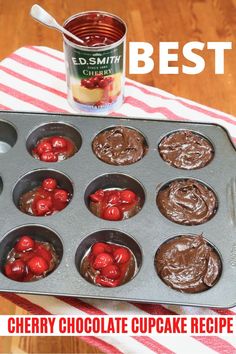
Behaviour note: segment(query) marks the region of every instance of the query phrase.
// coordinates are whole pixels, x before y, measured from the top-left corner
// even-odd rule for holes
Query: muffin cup
[[[127,281],[131,282],[133,278],[137,275],[142,263],[142,253],[140,247],[136,241],[130,236],[118,230],[108,229],[110,230],[102,230],[95,232],[84,239],[79,246],[76,252],[75,259],[75,264],[78,270],[82,277],[84,277],[86,281],[88,281],[84,276],[82,272],[81,265],[85,256],[86,256],[88,252],[91,248],[96,242],[102,242],[114,244],[123,246],[128,248],[131,252],[134,259],[135,265],[135,269],[132,278]],[[127,282],[119,286],[125,285]]]
[[[53,136],[62,136],[70,139],[74,145],[75,147],[75,152],[76,154],[79,150],[82,144],[82,138],[80,132],[74,127],[72,125],[66,124],[62,122],[53,122],[49,123],[43,124],[35,128],[29,135],[26,142],[26,147],[30,155],[33,155],[32,151],[36,146],[39,141],[44,138],[49,138]]]
[[[21,236],[25,235],[30,236],[33,240],[37,241],[46,242],[50,244],[54,247],[58,261],[55,268],[47,276],[53,273],[60,263],[63,256],[63,247],[62,242],[59,236],[52,230],[48,228],[44,227],[40,225],[27,224],[16,228],[8,232],[0,243],[0,251],[1,267],[1,271],[4,275],[4,266],[6,262],[8,253],[9,253]]]
[[[94,193],[98,190],[103,189],[101,190],[116,189],[128,189],[133,191],[139,198],[138,206],[140,208],[134,216],[139,213],[143,206],[145,201],[145,194],[143,186],[135,179],[130,176],[123,174],[114,173],[110,174],[103,175],[98,177],[90,183],[86,189],[84,196],[84,200],[87,207],[90,212],[90,200],[89,196]]]
[[[40,186],[44,179],[49,178],[57,179],[56,180],[57,182],[59,187],[66,190],[69,193],[70,197],[70,202],[73,195],[73,185],[71,180],[66,175],[61,173],[61,172],[55,170],[39,169],[41,170],[36,170],[28,173],[19,179],[15,185],[14,189],[13,190],[13,201],[16,207],[20,210],[20,206],[19,204],[21,196],[39,186]]]
[[[16,129],[13,125],[8,122],[4,121],[0,121],[0,154],[3,154],[9,151],[15,144],[17,140],[17,133]]]

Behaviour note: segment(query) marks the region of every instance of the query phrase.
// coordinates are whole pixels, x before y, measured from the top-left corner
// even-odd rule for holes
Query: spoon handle
[[[58,24],[56,20],[46,11],[41,7],[39,5],[35,4],[36,5],[33,5],[30,11],[30,14],[34,19],[47,26],[58,30],[59,31],[72,38],[76,41],[81,43],[82,45],[85,42],[70,32],[65,29],[65,28]]]
[[[55,28],[58,24],[54,18],[47,12],[41,7],[39,5],[35,4],[36,5],[33,5],[30,11],[30,15],[36,20],[45,25],[49,27]]]
[[[84,44],[84,41],[79,38],[78,37],[74,35],[70,32],[58,24],[57,23],[57,28],[55,25],[55,29],[57,29],[62,32],[66,35],[70,37],[76,41],[82,44]]]

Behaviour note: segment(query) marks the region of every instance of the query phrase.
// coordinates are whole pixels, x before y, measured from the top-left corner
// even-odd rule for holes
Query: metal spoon
[[[57,22],[52,16],[41,7],[39,5],[35,4],[36,5],[33,5],[30,11],[30,14],[34,19],[47,26],[55,29],[68,36],[73,39],[82,44],[84,44],[84,41],[68,31],[60,25]]]

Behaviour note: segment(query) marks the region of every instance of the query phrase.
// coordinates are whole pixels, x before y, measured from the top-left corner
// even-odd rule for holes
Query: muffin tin
[[[71,296],[104,299],[136,301],[141,302],[220,307],[236,306],[236,286],[234,280],[236,276],[236,214],[235,149],[226,130],[218,125],[154,120],[80,116],[74,115],[42,114],[15,112],[0,112],[0,248],[1,271],[0,276],[0,291]],[[216,285],[203,293],[192,294],[181,293],[168,287],[159,277],[154,266],[155,253],[162,243],[176,236],[189,234],[196,235],[203,234],[204,238],[218,251],[222,262],[222,274]],[[203,225],[191,226],[179,225],[165,218],[160,212],[156,204],[156,197],[159,190],[171,180],[193,178],[209,186],[215,193],[218,200],[218,208],[215,216]],[[136,276],[129,282],[117,288],[105,288],[96,286],[86,281],[79,273],[79,263],[87,249],[96,241],[112,242],[125,245],[130,248],[136,257],[138,270]],[[7,253],[22,233],[27,233],[46,241],[52,242],[61,260],[55,271],[45,278],[35,282],[22,283],[8,279],[2,272]],[[136,129],[144,135],[148,145],[148,151],[140,161],[128,166],[115,166],[104,163],[94,155],[91,145],[95,136],[104,129],[121,125]],[[210,141],[214,149],[214,158],[207,166],[198,170],[181,170],[170,166],[159,156],[158,145],[162,138],[170,133],[181,129],[190,130],[202,135]],[[35,217],[24,214],[16,207],[19,196],[22,192],[34,186],[46,176],[59,178],[62,186],[69,188],[73,196],[68,206],[59,213],[46,217]],[[101,219],[92,214],[88,208],[88,195],[97,189],[111,187],[131,188],[140,195],[143,205],[141,211],[130,219],[119,221],[109,221]],[[30,155],[31,148],[38,139],[53,134],[69,136],[72,140],[76,138],[78,152],[72,157],[62,162],[46,163],[35,159]]]

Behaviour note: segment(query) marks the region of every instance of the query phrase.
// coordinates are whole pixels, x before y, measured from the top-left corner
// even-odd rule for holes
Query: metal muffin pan
[[[218,125],[195,123],[154,120],[80,116],[75,115],[46,114],[15,112],[0,112],[0,150],[7,146],[7,152],[0,155],[0,258],[2,271],[6,254],[22,231],[32,230],[32,234],[39,234],[42,240],[51,240],[58,251],[61,259],[59,266],[47,277],[38,281],[25,283],[10,280],[0,272],[0,291],[39,294],[74,296],[84,298],[108,299],[155,303],[178,304],[193,306],[231,307],[236,305],[236,218],[235,149],[226,130]],[[202,235],[218,250],[222,263],[222,274],[215,286],[205,292],[194,294],[181,293],[168,287],[158,276],[154,267],[154,257],[160,245],[172,237],[189,234]],[[204,183],[212,188],[218,199],[218,207],[216,215],[205,224],[194,226],[186,226],[173,223],[161,214],[156,204],[156,196],[160,188],[170,181],[182,178],[193,178]],[[88,282],[80,275],[78,262],[86,248],[96,241],[111,241],[129,246],[136,256],[139,269],[135,277],[127,283],[117,288],[105,288],[96,286]],[[86,200],[91,188],[106,186],[110,179],[116,180],[116,174],[120,174],[124,183],[130,186],[131,178],[135,180],[136,191],[142,193],[143,207],[138,214],[127,220],[113,222],[98,218],[89,211]],[[23,178],[23,183],[33,183],[34,178],[28,180],[25,175],[41,178],[48,169],[49,175],[61,177],[61,183],[70,187],[73,196],[68,206],[57,214],[45,217],[35,217],[24,214],[15,205],[19,191],[25,188],[19,181]],[[107,128],[121,125],[131,127],[141,132],[147,140],[148,151],[144,158],[134,164],[126,166],[113,166],[104,163],[94,155],[91,145],[93,138],[101,131]],[[214,159],[205,167],[198,170],[182,170],[169,166],[159,155],[158,144],[165,135],[180,129],[187,129],[198,133],[209,139],[215,150]],[[35,159],[29,153],[31,144],[35,140],[34,131],[53,133],[43,126],[50,123],[61,124],[56,133],[69,134],[73,140],[73,127],[80,133],[75,133],[78,140],[78,152],[72,157],[62,162],[45,163]]]

